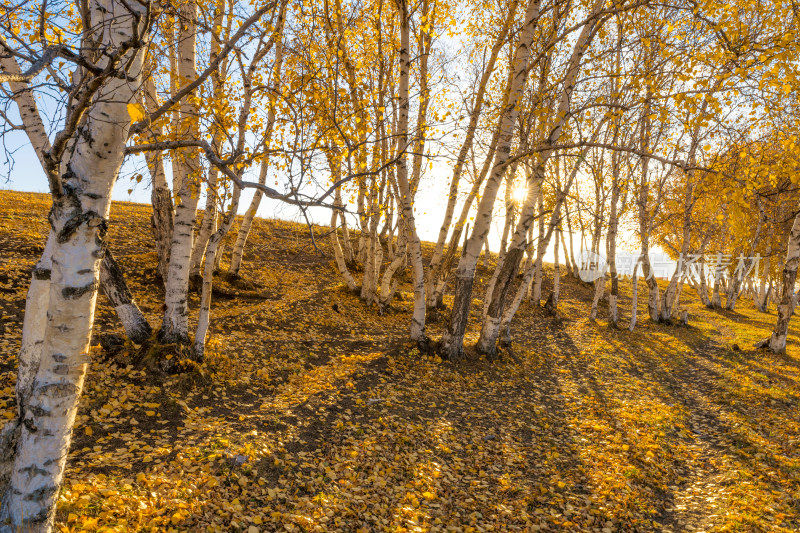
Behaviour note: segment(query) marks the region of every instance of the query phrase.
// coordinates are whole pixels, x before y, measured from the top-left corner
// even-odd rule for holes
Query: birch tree
[[[64,470],[71,432],[88,365],[88,353],[112,189],[124,157],[124,147],[131,121],[128,105],[134,103],[140,87],[143,56],[153,14],[145,5],[133,7],[125,3],[98,0],[86,5],[82,13],[88,29],[78,36],[84,48],[78,54],[82,64],[73,74],[81,81],[72,92],[63,128],[56,136],[46,156],[48,179],[53,197],[50,220],[55,237],[46,249],[51,255],[42,266],[51,266],[46,320],[30,325],[44,330],[31,333],[44,340],[37,354],[38,358],[19,366],[26,375],[18,383],[19,418],[4,426],[0,448],[2,460],[0,529],[50,532],[55,512],[55,505]],[[89,43],[99,43],[105,49],[103,54],[90,51]],[[42,59],[47,61],[48,42],[40,42]],[[105,150],[97,151],[94,146],[104,146]]]

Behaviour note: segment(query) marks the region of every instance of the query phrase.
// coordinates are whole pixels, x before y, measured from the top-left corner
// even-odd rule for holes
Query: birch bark
[[[165,307],[162,328],[159,334],[161,341],[167,343],[188,343],[188,295],[191,253],[193,245],[200,181],[202,171],[198,151],[190,148],[177,151],[176,156],[173,161],[173,172],[176,178],[177,202],[175,209],[174,225],[165,293]],[[178,74],[180,79],[187,85],[196,79],[197,4],[193,0],[180,6],[178,49]],[[199,123],[193,95],[189,95],[181,101],[180,110],[181,117],[179,135],[183,138],[199,138]]]
[[[51,243],[52,263],[47,313],[39,364],[32,381],[29,395],[19,406],[20,419],[9,422],[7,427],[15,430],[14,436],[4,431],[0,458],[6,463],[0,470],[8,473],[8,464],[13,462],[8,479],[1,480],[0,529],[3,533],[20,531],[48,533],[52,527],[59,487],[63,476],[72,428],[89,360],[89,344],[97,294],[99,272],[110,205],[110,194],[124,157],[124,146],[130,124],[127,104],[134,102],[139,88],[142,61],[141,38],[133,39],[148,29],[134,26],[136,20],[125,3],[108,0],[96,0],[90,4],[94,38],[103,43],[106,52],[100,62],[113,61],[114,51],[135,44],[109,67],[126,66],[126,76],[111,76],[101,83],[75,134],[68,160],[53,190],[54,198],[50,219],[55,237]]]
[[[506,170],[506,163],[510,155],[514,127],[519,111],[518,103],[527,80],[529,69],[530,50],[539,16],[540,0],[529,0],[523,24],[513,60],[513,73],[507,88],[507,106],[502,110],[498,126],[498,143],[492,171],[479,204],[472,233],[469,238],[457,268],[454,300],[450,323],[442,338],[442,352],[445,357],[454,359],[462,352],[464,335],[468,318],[475,272],[478,256],[491,223],[493,205],[501,182]]]

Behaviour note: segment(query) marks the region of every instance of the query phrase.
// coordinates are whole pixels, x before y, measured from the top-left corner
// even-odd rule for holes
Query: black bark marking
[[[37,280],[51,280],[51,269],[38,267],[35,267],[32,272],[32,277]]]
[[[91,281],[93,282],[81,287],[66,287],[62,289],[62,297],[68,300],[73,299],[77,299],[81,297],[86,294],[91,293],[97,290],[98,284],[96,280]]]
[[[108,224],[106,220],[94,211],[88,211],[84,212],[79,212],[73,216],[66,222],[61,230],[58,234],[57,239],[59,243],[65,243],[71,238],[81,225],[95,223],[101,237],[105,236],[107,230]]]
[[[52,384],[43,385],[37,388],[37,394],[47,395],[54,398],[64,398],[77,395],[78,389],[74,384],[68,383],[50,383]]]

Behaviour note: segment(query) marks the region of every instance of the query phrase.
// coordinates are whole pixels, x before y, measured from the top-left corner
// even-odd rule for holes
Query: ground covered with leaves
[[[643,323],[632,333],[587,321],[592,289],[572,279],[564,281],[559,320],[525,303],[513,325],[514,346],[497,361],[473,358],[455,364],[418,351],[406,341],[412,291],[406,282],[389,312],[381,316],[343,288],[324,245],[320,254],[311,247],[306,227],[280,221],[256,220],[243,267],[243,281],[217,281],[207,361],[193,372],[168,376],[146,370],[136,346],[119,346],[113,355],[100,345],[95,346],[59,504],[58,531],[239,531],[243,532],[516,531],[796,531],[800,529],[800,364],[797,329],[793,327],[787,356],[774,356],[749,347],[769,333],[775,314],[760,314],[745,300],[734,313],[703,309],[687,288],[682,297],[691,317],[690,328]],[[0,190],[0,365],[0,417],[13,417],[16,361],[30,270],[43,248],[48,197]],[[123,267],[139,304],[154,325],[159,325],[163,291],[153,280],[155,255],[149,234],[149,206],[114,203],[109,243]],[[122,333],[113,311],[100,295],[95,335]],[[476,300],[467,343],[478,337],[479,306]],[[441,332],[442,321],[427,326],[434,338]],[[476,296],[492,271],[484,267]]]

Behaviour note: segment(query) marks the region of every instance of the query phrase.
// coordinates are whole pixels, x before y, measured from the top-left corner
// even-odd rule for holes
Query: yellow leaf
[[[90,426],[86,426],[84,429],[84,431],[87,436],[91,436],[93,435],[93,431],[91,427]]]
[[[127,109],[132,122],[136,122],[144,119],[145,115],[145,111],[144,107],[140,104],[136,103],[130,103],[127,105]]]

